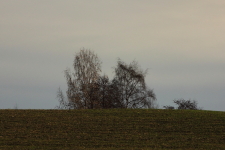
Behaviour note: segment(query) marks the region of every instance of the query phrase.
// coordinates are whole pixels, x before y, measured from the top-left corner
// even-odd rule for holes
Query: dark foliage
[[[197,105],[197,101],[193,100],[194,101],[188,100],[181,99],[177,100],[174,100],[174,103],[178,105],[178,108],[176,109],[186,109],[197,110],[202,108],[198,108]]]
[[[163,108],[168,109],[174,109],[174,107],[172,106],[163,106]]]

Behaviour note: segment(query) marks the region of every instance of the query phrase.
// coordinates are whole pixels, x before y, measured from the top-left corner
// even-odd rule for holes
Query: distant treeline
[[[75,56],[73,64],[74,70],[73,74],[68,68],[64,71],[68,87],[66,93],[67,96],[65,97],[61,89],[57,90],[57,97],[60,104],[54,108],[61,109],[96,109],[119,108],[158,108],[158,105],[155,104],[156,100],[156,96],[153,90],[148,88],[145,82],[145,77],[147,73],[147,70],[144,71],[141,69],[136,61],[134,61],[129,64],[127,64],[120,59],[117,60],[117,65],[114,69],[114,78],[110,81],[107,75],[100,75],[101,69],[101,62],[97,55],[93,52],[89,50],[85,49],[81,49]],[[189,100],[180,99],[178,100],[174,100],[174,103],[178,105],[177,109],[201,109],[197,107],[197,102]],[[164,106],[165,109],[174,109],[174,106]]]

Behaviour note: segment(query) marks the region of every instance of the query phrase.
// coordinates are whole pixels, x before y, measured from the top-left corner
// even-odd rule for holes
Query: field
[[[16,149],[20,150],[27,149],[43,149],[47,150],[50,149],[54,150],[59,149],[109,149],[144,149],[142,150],[152,149],[225,149],[225,112],[197,110],[173,110],[151,109],[118,109],[84,110],[19,110],[7,109],[5,110],[0,110],[0,149]]]

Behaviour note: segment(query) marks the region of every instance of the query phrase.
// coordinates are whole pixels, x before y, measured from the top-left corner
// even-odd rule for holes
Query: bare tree
[[[128,65],[120,60],[119,58],[117,62],[118,63],[116,68],[115,69],[115,76],[113,80],[114,83],[116,83],[116,86],[120,92],[119,95],[119,100],[123,105],[126,108],[151,108],[153,104],[156,99],[155,93],[151,90],[146,87],[145,80],[145,76],[147,73],[147,69],[144,73],[140,68],[139,70],[138,63],[134,61]]]
[[[109,89],[110,96],[111,102],[110,100],[111,108],[126,108],[126,106],[124,104],[123,99],[121,99],[121,94],[122,96],[123,91],[119,90],[122,88],[120,88],[120,84],[117,80],[113,79],[110,84]]]
[[[95,84],[93,91],[95,92],[95,107],[98,108],[124,108],[124,107],[119,100],[119,97],[120,93],[118,88],[117,87],[115,82],[110,81],[107,75],[102,75],[104,76],[100,76]]]
[[[113,98],[111,97],[110,84],[111,84],[109,80],[108,76],[104,75],[105,76],[100,76],[97,81],[96,84],[97,89],[94,91],[98,91],[97,98],[95,99],[98,99],[98,105],[102,108],[111,108],[112,106],[112,102],[111,102]]]
[[[65,75],[67,82],[68,87],[67,92],[67,100],[63,97],[62,93],[59,89],[58,96],[61,106],[61,107],[65,108],[74,109],[92,109],[97,106],[96,101],[96,91],[95,93],[96,86],[95,82],[96,83],[99,77],[99,72],[101,72],[101,61],[99,60],[97,55],[93,52],[89,50],[83,49],[81,49],[80,52],[75,55],[74,64],[73,62],[74,70],[76,72],[73,73],[68,69],[65,70]]]
[[[60,104],[59,105],[59,106],[54,107],[57,109],[70,109],[71,108],[69,102],[65,100],[65,98],[61,89],[59,88],[57,92],[57,97]]]

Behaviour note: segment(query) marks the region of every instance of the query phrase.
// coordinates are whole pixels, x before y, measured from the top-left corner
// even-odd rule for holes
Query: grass
[[[7,109],[5,110],[0,110],[0,149],[47,149],[55,149],[105,149],[109,150],[114,149],[142,149],[144,150],[151,149],[225,149],[225,112],[196,110],[185,110],[139,109],[122,109],[88,110],[13,110]]]

